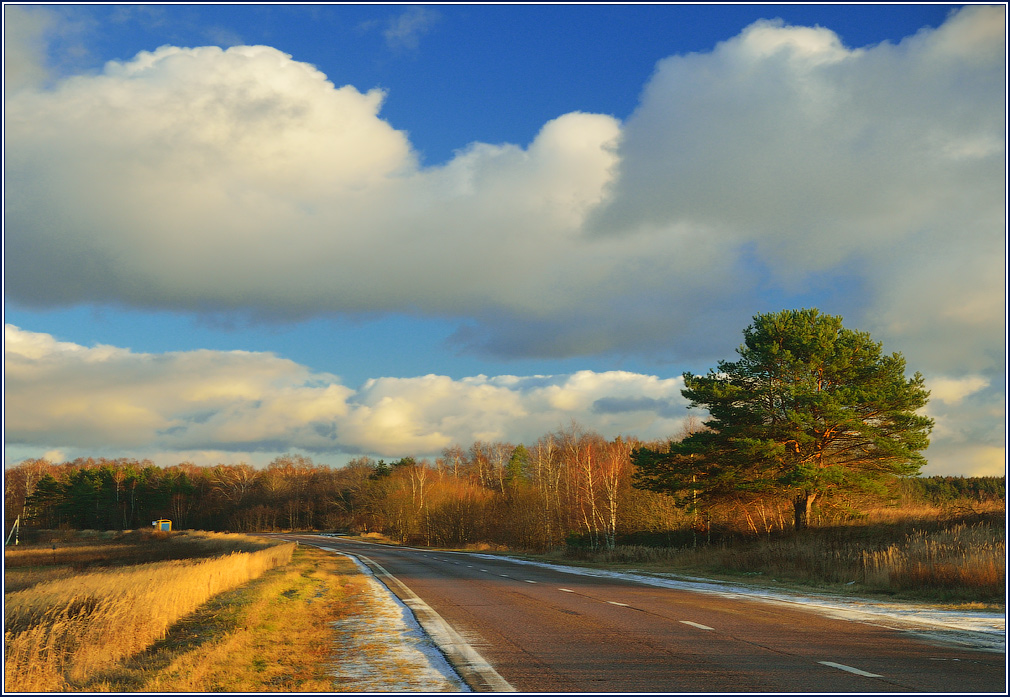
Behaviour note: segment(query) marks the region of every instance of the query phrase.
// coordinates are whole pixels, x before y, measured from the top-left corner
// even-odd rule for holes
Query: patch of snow
[[[640,572],[622,572],[575,567],[490,555],[470,553],[474,556],[542,567],[571,574],[627,580],[654,586],[714,594],[726,597],[744,597],[758,601],[800,606],[833,618],[885,626],[893,629],[910,632],[927,640],[954,643],[967,648],[1002,653],[1006,652],[1005,614],[987,612],[950,610],[924,605],[877,601],[824,594],[802,594],[798,592],[735,584],[672,574],[648,574]]]
[[[333,675],[353,692],[467,692],[471,691],[447,661],[431,639],[421,628],[408,608],[374,577],[371,571],[352,555],[342,555],[352,559],[367,580],[367,615],[355,615],[336,622],[339,659]]]

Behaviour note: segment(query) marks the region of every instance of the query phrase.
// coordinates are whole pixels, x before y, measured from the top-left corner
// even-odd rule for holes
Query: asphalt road
[[[355,555],[369,566],[416,614],[440,645],[466,642],[465,651],[450,645],[447,655],[473,689],[483,691],[562,692],[752,692],[780,693],[985,692],[1007,694],[1005,655],[926,642],[904,632],[881,626],[823,617],[809,610],[743,599],[649,586],[631,581],[595,578],[470,554],[383,546],[312,535],[282,536]]]

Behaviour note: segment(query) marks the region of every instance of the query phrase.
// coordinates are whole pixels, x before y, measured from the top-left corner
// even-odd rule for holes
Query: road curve
[[[910,692],[1007,693],[1005,656],[926,642],[892,628],[823,617],[806,609],[641,584],[630,580],[585,576],[473,554],[383,546],[315,535],[282,535],[282,537],[353,555],[370,565],[384,583],[406,603],[429,632],[444,632],[433,637],[470,687],[476,691],[569,692],[744,692],[853,693]]]

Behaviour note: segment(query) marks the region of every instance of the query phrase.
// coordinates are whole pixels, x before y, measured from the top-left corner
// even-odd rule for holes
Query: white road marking
[[[398,597],[413,613],[416,620],[439,648],[452,666],[470,687],[479,685],[492,692],[516,692],[515,688],[499,675],[487,661],[440,616],[398,579],[376,562],[362,555],[351,555],[341,552],[337,553],[353,556],[364,562],[381,582],[389,588],[391,584],[396,586],[399,591]]]
[[[525,583],[536,584],[537,582],[533,580],[527,580],[529,579],[523,581],[527,582]]]
[[[499,574],[500,577],[509,578],[511,578],[508,575],[504,574]]]
[[[557,589],[564,592],[573,593],[574,593],[574,591],[570,589],[564,588],[559,588]]]
[[[714,631],[714,628],[701,624],[689,621],[682,620],[681,623],[700,629],[710,631]]]
[[[867,672],[856,668],[833,662],[827,661],[819,661],[820,664],[835,668],[858,675],[866,677],[881,678],[884,676]]]
[[[630,607],[627,604],[614,601],[607,601],[608,603],[613,605],[625,607]]]

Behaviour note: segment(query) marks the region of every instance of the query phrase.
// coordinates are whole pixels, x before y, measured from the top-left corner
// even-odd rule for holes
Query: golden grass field
[[[348,558],[309,546],[273,542],[270,538],[196,532],[68,533],[58,540],[55,566],[50,542],[6,550],[6,576],[12,587],[6,594],[5,631],[5,686],[9,692],[272,692],[445,691],[459,688],[417,660],[400,631],[375,582]],[[130,564],[146,556],[162,557],[186,553],[192,558]]]
[[[122,659],[136,654],[165,637],[171,626],[216,595],[250,581],[291,559],[294,544],[274,544],[252,538],[205,533],[178,533],[172,536],[186,539],[178,546],[201,552],[201,557],[133,564],[77,571],[86,557],[101,557],[106,563],[115,561],[117,550],[130,558],[138,544],[68,544],[70,565],[53,564],[52,545],[5,550],[5,686],[8,691],[62,691]],[[153,548],[157,546],[141,540],[140,547]],[[54,561],[59,561],[60,543]]]

